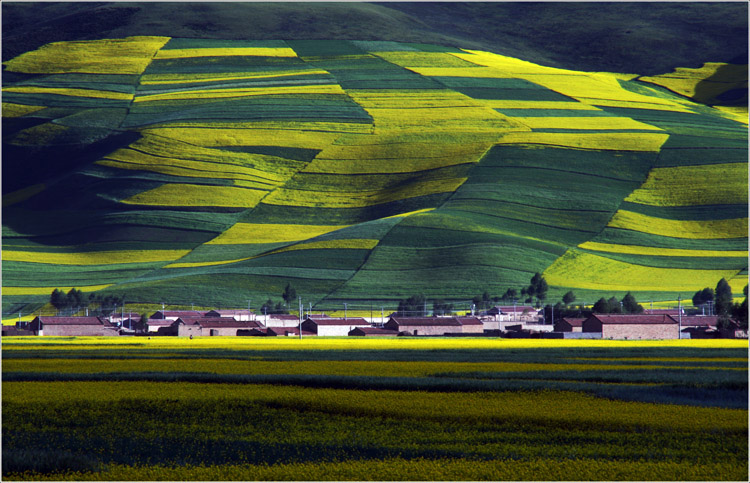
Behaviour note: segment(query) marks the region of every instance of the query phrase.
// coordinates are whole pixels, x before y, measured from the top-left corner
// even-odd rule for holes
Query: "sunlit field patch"
[[[748,228],[748,218],[692,221],[688,220],[674,220],[654,217],[625,210],[618,210],[611,220],[608,226],[618,228],[622,228],[650,234],[680,238],[693,239],[707,239],[740,238],[747,236]]]
[[[711,286],[722,278],[731,279],[738,270],[699,270],[668,268],[657,268],[627,263],[573,249],[567,252],[544,271],[545,278],[550,285],[576,288],[619,291],[643,290],[654,291],[691,291],[694,286]]]
[[[615,253],[620,253],[640,255],[653,255],[664,256],[687,257],[728,257],[747,258],[748,251],[730,250],[723,251],[715,250],[704,250],[676,249],[653,247],[634,245],[622,245],[593,242],[584,242],[577,247],[588,250]]]
[[[44,106],[25,105],[7,102],[2,102],[2,117],[12,118],[16,117],[20,117],[46,108]]]
[[[144,36],[119,39],[93,40],[66,42],[57,42],[45,45],[38,49],[21,55],[3,63],[9,71],[28,73],[66,73],[70,72],[95,73],[141,74],[151,61],[154,55],[169,39],[168,37],[152,37]]]
[[[2,261],[14,261],[69,265],[88,265],[167,261],[179,258],[187,254],[190,250],[141,250],[119,251],[101,251],[62,253],[27,251],[3,250],[2,255]]]
[[[33,287],[35,286],[24,287],[2,286],[2,294],[7,296],[14,295],[42,295],[40,294],[48,295],[57,288],[65,292],[69,291],[70,289],[75,288],[84,292],[93,292],[104,289],[111,286],[113,284],[103,284],[101,285],[68,287]]]
[[[747,83],[748,69],[747,65],[708,62],[699,68],[693,68],[677,67],[674,72],[655,76],[647,76],[639,77],[639,81],[650,83],[665,87],[677,93],[694,99],[702,103],[712,104],[716,97],[729,90],[743,87],[747,90]]]
[[[188,58],[199,57],[234,56],[254,56],[277,57],[296,57],[296,53],[291,48],[275,47],[221,47],[223,48],[163,49],[158,51],[155,58],[160,59]]]
[[[727,164],[718,164],[661,168],[654,168],[643,185],[628,196],[625,201],[657,206],[717,205],[724,204],[748,204],[748,163],[729,163]]]
[[[207,243],[213,244],[277,243],[278,242],[287,242],[303,240],[334,231],[346,227],[344,226],[317,225],[275,224],[241,223],[237,223],[219,236]]]
[[[159,187],[130,197],[122,200],[123,203],[130,204],[164,206],[210,206],[252,208],[269,192],[265,190],[240,188],[221,186],[213,186],[175,183],[173,184],[166,184]]]

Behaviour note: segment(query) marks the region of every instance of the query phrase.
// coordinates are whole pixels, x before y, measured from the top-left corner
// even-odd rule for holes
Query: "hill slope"
[[[687,95],[710,90],[712,98],[747,88],[745,68],[717,63],[687,70],[693,91],[679,93],[672,77],[583,72],[548,67],[485,51],[390,41],[290,40],[248,41],[149,36],[50,44],[5,62],[3,97],[3,312],[18,312],[29,302],[46,299],[54,287],[121,293],[130,301],[239,305],[278,296],[288,282],[309,302],[320,307],[338,306],[344,301],[387,303],[414,294],[460,301],[486,291],[496,295],[526,286],[534,272],[544,272],[554,301],[571,288],[583,303],[632,290],[640,300],[674,300],[727,277],[738,293],[747,282],[747,116],[693,102]]]

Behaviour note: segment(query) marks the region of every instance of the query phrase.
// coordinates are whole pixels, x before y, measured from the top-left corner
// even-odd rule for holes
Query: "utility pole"
[[[344,319],[347,320],[347,303],[342,304],[344,305],[345,309],[345,315]]]
[[[299,336],[300,342],[302,339],[302,326],[301,328],[302,321],[303,305],[301,299],[301,295],[299,298]]]
[[[513,316],[514,323],[517,319],[516,312],[516,307],[517,299],[514,298],[513,301],[514,305]]]
[[[384,325],[384,308],[385,307],[381,306],[381,326]]]
[[[682,335],[681,334],[681,311],[682,313],[681,306],[681,294],[678,294],[678,322],[679,326],[678,339],[681,339]]]

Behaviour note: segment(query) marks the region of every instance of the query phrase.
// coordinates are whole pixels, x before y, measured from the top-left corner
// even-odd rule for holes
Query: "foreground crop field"
[[[747,342],[730,340],[614,342],[604,341],[477,339],[393,339],[389,340],[214,338],[197,339],[157,338],[16,338],[3,340],[3,480],[743,480],[748,477]]]

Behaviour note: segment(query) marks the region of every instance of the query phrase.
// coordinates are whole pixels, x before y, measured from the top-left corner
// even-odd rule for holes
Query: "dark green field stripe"
[[[289,46],[284,40],[242,40],[222,39],[200,38],[189,38],[173,37],[160,49],[165,50],[182,49],[219,48],[288,48]]]
[[[701,406],[735,407],[744,408],[740,398],[743,394],[747,399],[747,389],[728,382],[702,386],[707,394],[695,395],[695,387],[675,385],[659,386],[603,386],[590,382],[536,381],[532,379],[503,379],[487,380],[457,377],[447,374],[443,377],[342,376],[334,375],[307,375],[223,374],[182,372],[174,373],[152,372],[120,372],[101,374],[38,372],[7,372],[2,374],[5,382],[97,381],[108,381],[194,382],[198,383],[291,385],[304,387],[367,390],[425,391],[436,392],[464,392],[487,391],[492,392],[562,390],[587,392],[602,397],[606,394],[615,399],[661,402],[667,397],[678,395],[686,397],[689,389],[694,393],[687,404]],[[712,391],[720,391],[732,396],[728,401],[713,400],[717,394]]]
[[[675,256],[639,255],[606,252],[589,250],[578,248],[579,251],[590,253],[602,257],[635,265],[660,268],[706,270],[737,270],[747,266],[748,262],[746,257],[709,257],[687,256],[683,257]]]
[[[657,153],[641,153],[621,151],[607,151],[577,150],[557,147],[531,148],[497,145],[490,149],[481,160],[477,167],[505,167],[520,166],[559,169],[564,169],[571,172],[585,173],[615,179],[620,179],[641,182],[645,179],[646,175],[656,161]]]
[[[714,205],[683,206],[665,207],[653,206],[623,201],[619,209],[635,212],[654,217],[675,220],[706,220],[704,221],[727,219],[744,218],[748,216],[748,205],[740,204]]]
[[[674,238],[650,234],[624,229],[607,227],[601,233],[591,240],[593,242],[643,246],[661,248],[667,248],[701,250],[748,250],[748,238],[720,239],[694,239]]]
[[[275,205],[271,205],[261,202],[247,214],[243,216],[241,221],[250,222],[275,223],[289,223],[289,220],[303,220],[309,224],[334,225],[346,225],[369,221],[385,217],[414,211],[426,208],[432,208],[440,205],[452,193],[440,193],[431,195],[421,196],[366,207],[350,208],[327,208]]]

